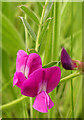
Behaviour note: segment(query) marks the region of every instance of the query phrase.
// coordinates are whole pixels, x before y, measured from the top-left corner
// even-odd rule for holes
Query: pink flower
[[[52,108],[54,104],[50,98],[48,94],[49,93],[57,86],[60,80],[61,76],[61,72],[59,67],[52,67],[50,68],[45,68],[47,69],[42,68],[38,69],[31,73],[27,80],[24,81],[21,88],[21,94],[25,95],[26,96],[32,97],[36,97],[33,105],[33,108],[40,112],[44,112],[45,113],[49,111],[47,110]]]
[[[36,97],[33,105],[33,108],[40,112],[44,112],[45,113],[49,111],[47,110],[52,108],[54,104],[50,98],[48,94],[50,92],[57,86],[60,80],[61,76],[61,71],[59,67],[55,67],[47,68],[46,69],[42,68],[42,64],[41,59],[39,55],[35,53],[32,53],[28,55],[27,54],[25,51],[21,50],[19,50],[17,54],[16,65],[16,71],[14,75],[13,82],[13,86],[15,85],[19,87],[20,89],[21,87],[21,94],[27,96],[32,97]]]
[[[72,70],[76,69],[79,70],[83,70],[84,72],[84,62],[83,62],[76,60],[72,60],[70,56],[68,55],[67,51],[63,48],[62,47],[61,57],[61,61],[63,68],[67,69],[68,70]]]
[[[17,54],[16,65],[16,71],[14,75],[13,82],[13,87],[15,85],[19,87],[20,89],[24,81],[26,81],[31,73],[37,69],[42,68],[42,64],[41,59],[39,55],[35,53],[32,53],[28,55],[27,54],[25,51],[21,50],[19,50]]]

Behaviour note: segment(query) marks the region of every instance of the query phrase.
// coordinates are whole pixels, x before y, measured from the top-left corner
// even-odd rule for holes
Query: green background
[[[28,31],[27,38],[27,46],[26,44],[25,29],[23,24],[19,16],[21,16],[25,17],[25,13],[18,6],[22,5],[26,5],[27,8],[35,13],[38,16],[39,22],[42,14],[43,7],[45,3],[35,2],[36,3],[31,2],[27,3],[25,2],[19,3],[21,2],[3,2],[2,5],[2,47],[0,42],[0,50],[2,50],[2,104],[5,104],[17,99],[22,96],[20,92],[20,89],[16,87],[18,86],[13,87],[13,79],[14,73],[16,70],[16,56],[19,49],[27,50],[26,49],[26,47],[31,49],[31,48],[35,49],[36,44],[36,40],[32,36],[32,35],[31,31]],[[73,20],[72,17],[72,3],[62,3],[60,9],[56,14],[58,15],[56,20],[60,21],[60,31],[58,31],[54,32],[54,35],[53,35],[54,21],[54,8],[53,3],[49,3],[47,9],[46,8],[46,13],[43,19],[42,29],[40,34],[38,55],[39,54],[41,56],[43,65],[44,65],[52,61],[53,61],[52,54],[53,50],[51,49],[55,48],[54,54],[58,55],[53,59],[60,62],[60,58],[62,47],[64,47],[71,56],[71,47],[72,49],[72,59],[77,60],[81,60],[82,58],[82,3],[73,3]],[[55,118],[71,118],[72,116],[71,95],[71,85],[70,80],[66,82],[65,82],[57,87],[56,89],[56,93],[52,92],[50,95],[55,105],[55,107],[50,110],[50,116],[48,117]],[[5,118],[25,118],[30,117],[30,114],[29,97],[24,100],[18,103],[4,109],[3,109],[2,113],[2,117]],[[80,76],[73,79],[73,94],[74,114],[74,118],[78,118],[82,117],[82,81],[81,76]],[[27,21],[31,27],[36,36],[37,36],[38,32],[39,24],[37,24],[30,14],[27,14],[26,17]],[[49,114],[41,113],[37,112],[39,111],[33,110],[34,114],[33,117],[36,118],[47,118]],[[70,72],[72,71],[67,71],[63,69],[61,65],[59,65],[61,69],[61,78],[62,78],[72,73]],[[53,36],[57,36],[59,36],[59,41],[58,39],[57,46],[53,43]],[[71,42],[71,33],[73,33],[73,39],[71,44]],[[56,25],[58,25],[59,23],[58,21]],[[73,25],[73,29],[72,31],[72,27]],[[59,33],[60,32],[60,35],[58,35]],[[59,47],[59,52],[58,50]]]

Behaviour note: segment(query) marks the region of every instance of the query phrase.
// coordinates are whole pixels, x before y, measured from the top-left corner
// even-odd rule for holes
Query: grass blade
[[[6,16],[2,15],[2,26],[3,30],[2,28],[2,34],[3,38],[2,39],[2,43],[3,45],[2,46],[5,51],[12,56],[16,56],[17,51],[20,49],[25,49],[25,45],[20,35],[16,29]]]
[[[59,57],[59,53],[60,43],[59,45],[60,41],[60,30],[61,16],[61,4],[63,3],[59,2],[61,3],[57,2],[54,2],[54,18],[53,31],[53,42],[52,53],[52,57],[53,61],[58,61]],[[56,113],[55,114],[56,110],[56,105],[54,105],[53,109],[53,113],[52,110],[49,116],[54,118]],[[56,90],[55,88],[52,92],[51,97],[52,95],[53,99],[54,99],[55,102],[56,100],[56,96],[53,97],[54,94],[55,96],[56,94]]]
[[[59,42],[60,38],[60,29],[61,15],[61,3],[55,3],[54,1],[54,21],[53,34],[53,60],[58,60],[59,54],[59,46],[60,40]]]
[[[71,9],[71,57],[72,59],[72,54],[73,42],[73,1],[71,4],[72,11]],[[71,102],[72,106],[72,118],[74,118],[74,111],[73,98],[73,80],[71,78],[71,100],[72,104]],[[71,72],[72,74],[72,71]]]
[[[52,54],[52,33],[51,30],[53,30],[52,23],[53,23],[53,20],[51,19],[49,23],[48,32],[47,32],[47,40],[46,40],[45,53],[44,53],[44,59],[43,62],[44,64],[46,64],[49,62],[53,59],[51,57],[52,55],[51,54]],[[52,11],[51,11],[52,12]],[[52,13],[51,14],[52,14]]]

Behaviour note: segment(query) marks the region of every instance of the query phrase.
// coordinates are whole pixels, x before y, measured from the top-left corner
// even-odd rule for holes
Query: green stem
[[[42,15],[41,16],[40,23],[37,36],[36,42],[36,46],[35,50],[38,51],[39,44],[39,40],[41,29],[43,21],[43,19],[45,12],[48,2],[47,1],[49,0],[46,0],[45,5],[43,8]]]
[[[52,46],[53,44],[52,49],[52,57],[53,61],[58,61],[59,57],[59,53],[60,45],[59,46],[60,40],[60,30],[61,16],[61,3],[59,2],[54,2],[54,17],[53,30],[53,41]],[[51,119],[53,116],[55,118],[56,109],[56,105],[54,105],[53,109],[53,113],[51,110],[50,115]],[[56,95],[55,97],[56,93],[56,88],[51,94],[52,98],[53,96],[54,101],[56,101]]]
[[[33,109],[32,104],[33,106],[32,102],[32,98],[30,96],[30,117],[33,118]]]
[[[23,96],[7,104],[5,104],[1,106],[0,105],[0,110],[3,109],[7,108],[20,102],[29,97],[25,96]]]
[[[71,78],[71,96],[72,108],[72,118],[74,118],[74,111],[73,98],[73,82]]]
[[[29,118],[29,117],[27,109],[28,106],[27,105],[28,97],[26,101],[25,99],[23,102],[23,112],[24,118]]]
[[[25,38],[26,48],[26,52],[28,48],[28,32],[25,26]],[[33,118],[33,111],[32,102],[32,98],[30,96],[29,100],[30,98],[30,118]],[[25,19],[27,19],[26,13],[25,15]]]
[[[26,50],[27,52],[28,46],[28,32],[26,26],[25,29],[25,40]],[[27,17],[25,13],[25,20],[27,20]]]
[[[68,81],[68,80],[76,77],[82,74],[80,72],[76,72],[74,73],[73,73],[69,75],[68,76],[61,79],[58,85],[59,85],[64,82]]]
[[[72,57],[72,51],[73,45],[72,47],[73,43],[72,44],[73,40],[73,3],[72,1],[71,8],[72,8],[71,13],[71,59]],[[74,111],[73,98],[73,82],[71,78],[71,95],[72,107],[72,118],[74,118]],[[72,71],[71,72],[72,74]]]
[[[47,63],[51,62],[52,58],[51,59],[52,54],[51,50],[52,52],[52,32],[51,32],[53,28],[52,26],[53,24],[53,19],[50,20],[50,21],[48,25],[47,35],[46,39],[46,43],[44,55],[43,64],[47,64]],[[50,14],[51,19],[52,17],[53,17],[53,13],[51,9]]]
[[[23,107],[24,111],[23,109],[24,117],[24,118],[28,118],[27,105],[26,101],[24,101],[23,103]],[[25,41],[26,51],[27,53],[28,43],[28,32],[26,26],[25,29]],[[27,17],[25,13],[25,20],[27,20]]]
[[[60,31],[61,17],[61,3],[57,2],[54,2],[54,18],[53,31],[53,48],[52,46],[53,50],[52,48],[53,61],[56,61],[54,60],[58,61],[59,54],[59,50],[60,46],[59,48],[60,44],[59,46],[60,40]]]
[[[22,96],[22,97],[15,100],[7,104],[5,104],[1,106],[0,105],[0,110],[3,109],[7,108],[20,102],[29,97],[25,96]],[[71,74],[68,76],[61,79],[59,85],[64,82],[72,78],[74,78],[82,74],[78,72]]]

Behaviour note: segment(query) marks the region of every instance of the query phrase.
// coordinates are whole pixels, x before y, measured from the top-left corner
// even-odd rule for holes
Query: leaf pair
[[[22,5],[23,6],[19,6],[24,13],[32,20],[38,25],[40,24],[40,19],[39,18],[33,11],[26,7]],[[26,18],[20,17],[24,25],[27,29],[30,35],[32,36],[33,40],[36,40],[37,37],[35,33],[29,24],[25,19]],[[48,5],[47,5],[45,13],[43,19],[43,25],[45,23],[46,19],[48,16],[53,3],[48,3]],[[43,28],[42,32],[40,36],[40,42],[43,35],[44,33],[45,35],[45,31],[47,28],[46,26],[45,28],[46,24],[44,27],[44,30]],[[49,23],[49,22],[48,21],[48,23]]]

